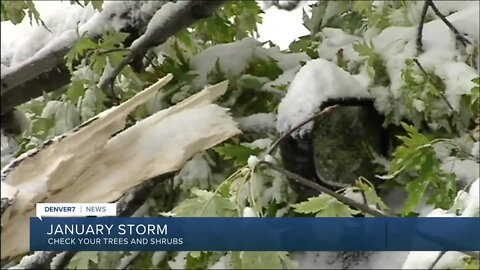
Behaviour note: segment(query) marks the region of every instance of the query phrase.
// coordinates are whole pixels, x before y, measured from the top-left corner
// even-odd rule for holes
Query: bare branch
[[[369,214],[376,217],[387,217],[389,216],[375,209],[373,209],[363,204],[357,202],[343,195],[337,193],[327,188],[296,174],[276,165],[262,160],[260,164],[264,164],[272,169],[277,171],[305,186],[315,190],[321,193],[324,193],[335,198],[339,201],[343,203],[353,207],[363,212],[364,213]]]
[[[461,42],[463,46],[467,46],[467,44],[470,44],[470,41],[463,36],[458,30],[455,26],[452,25],[445,16],[441,13],[433,2],[432,0],[426,0],[426,1],[430,7],[431,7],[434,12],[449,28],[455,35],[457,39]]]
[[[418,27],[417,38],[416,42],[417,52],[419,53],[423,52],[423,44],[422,39],[423,29],[425,22],[428,9],[429,5],[428,1],[425,1],[424,4],[421,15],[421,18]]]
[[[328,112],[337,107],[338,107],[338,105],[335,105],[327,107],[318,113],[308,118],[297,125],[291,129],[287,132],[281,135],[270,147],[267,151],[266,154],[272,154],[272,153],[276,148],[282,140],[283,140],[294,132],[299,129],[303,126],[314,120],[318,117]]]

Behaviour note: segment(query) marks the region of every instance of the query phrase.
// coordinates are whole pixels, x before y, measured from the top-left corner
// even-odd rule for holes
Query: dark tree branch
[[[470,44],[470,41],[463,36],[458,30],[455,26],[451,25],[453,24],[441,13],[433,2],[433,0],[426,0],[434,12],[449,28],[455,35],[457,39],[461,42],[463,46],[467,46],[467,44]]]
[[[333,197],[339,201],[345,204],[355,208],[363,212],[364,213],[369,214],[375,217],[387,217],[389,216],[377,210],[371,208],[364,204],[355,201],[343,195],[337,193],[327,188],[305,178],[301,176],[287,170],[281,167],[266,161],[261,161],[260,164],[264,164],[274,170],[281,173],[290,178],[303,185],[319,192],[320,193],[324,193],[328,195]]]
[[[145,33],[139,38],[133,42],[130,48],[130,52],[119,65],[115,67],[108,73],[103,76],[99,83],[99,87],[105,90],[114,81],[116,77],[123,69],[126,66],[136,58],[141,57],[146,54],[149,48],[157,46],[165,42],[170,37],[180,30],[191,25],[198,20],[210,16],[217,8],[223,4],[222,0],[208,1],[189,0],[191,1],[179,1],[175,3],[168,3],[154,15]]]
[[[428,8],[429,7],[431,7],[434,12],[447,26],[455,35],[456,39],[460,41],[465,48],[470,42],[469,40],[465,38],[451,22],[441,13],[433,2],[433,0],[425,0],[424,5],[422,11],[421,18],[420,22],[418,26],[417,38],[416,42],[417,52],[421,53],[423,50],[422,34]]]
[[[415,64],[416,64],[427,79],[428,80],[438,89],[440,90],[441,88],[430,78],[430,74],[425,70],[418,60],[419,59],[414,58],[413,60]],[[453,107],[446,98],[444,94],[442,92],[441,95],[440,95],[442,99],[446,104],[450,110],[454,113],[456,113],[455,109]]]
[[[7,88],[4,95],[2,92],[1,100],[1,115],[3,115],[10,111],[15,107],[40,96],[45,92],[46,93],[52,92],[69,83],[70,83],[70,73],[64,63],[62,63],[50,70],[40,74],[32,79],[24,82],[20,85],[16,85],[12,88]],[[52,63],[48,59],[45,64]],[[20,69],[18,73],[22,73],[25,71]],[[2,91],[5,89],[2,86]]]
[[[287,132],[286,132],[279,137],[270,147],[266,152],[268,155],[272,154],[274,150],[278,147],[279,143],[294,132],[301,128],[303,126],[314,120],[320,116],[326,113],[339,106],[340,105],[333,105],[328,107],[327,107],[318,113],[310,117],[298,124]]]
[[[429,2],[425,0],[424,5],[422,10],[420,22],[418,26],[417,38],[416,42],[417,52],[419,53],[423,52],[423,44],[422,39],[423,29],[425,22],[428,9],[429,5]]]

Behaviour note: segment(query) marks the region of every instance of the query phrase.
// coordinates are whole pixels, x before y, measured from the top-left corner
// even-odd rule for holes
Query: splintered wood
[[[25,155],[2,170],[2,201],[7,197],[12,204],[2,211],[1,259],[29,252],[29,218],[35,216],[35,204],[40,202],[47,203],[63,202],[70,203],[114,202],[132,188],[155,176],[178,170],[195,154],[214,146],[241,132],[229,114],[227,109],[212,103],[226,92],[228,82],[223,82],[205,89],[170,108],[160,111],[124,130],[126,117],[139,105],[154,97],[158,90],[169,82],[173,76],[168,75],[122,104],[101,113],[81,128],[58,138],[42,149]]]

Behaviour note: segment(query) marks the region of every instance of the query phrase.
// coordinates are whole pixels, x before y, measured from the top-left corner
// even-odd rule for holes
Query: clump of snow
[[[180,1],[178,2],[169,2],[162,6],[153,16],[149,22],[146,31],[142,37],[134,41],[131,45],[131,50],[136,50],[138,46],[143,43],[145,39],[149,39],[153,35],[154,35],[158,28],[163,26],[173,16],[180,10],[191,4],[186,1]]]
[[[7,21],[1,23],[1,51],[2,63],[8,66],[12,67],[31,57],[46,45],[55,43],[56,38],[71,30],[75,31],[76,26],[84,23],[96,13],[90,5],[84,8],[78,5],[72,5],[66,1],[60,2],[35,1],[35,5],[48,30],[41,25],[37,25],[34,21],[32,25],[27,15],[20,24],[14,25],[11,22]]]
[[[253,209],[249,207],[245,207],[243,211],[243,217],[257,217],[257,215]]]
[[[241,130],[245,132],[251,132],[262,133],[270,131],[275,130],[276,120],[276,115],[271,113],[259,113],[240,118],[235,119],[238,123]]]
[[[464,264],[463,259],[465,255],[461,253],[453,251],[447,252],[441,256],[441,253],[438,251],[417,251],[413,252],[410,252],[401,269],[458,269]],[[440,255],[441,257],[437,262],[434,267],[433,264]]]
[[[275,157],[274,159],[271,155],[266,155],[264,158],[265,161],[271,163],[276,163]]]
[[[167,254],[167,252],[165,251],[157,251],[153,253],[152,258],[152,264],[155,268],[156,267],[163,261]]]
[[[204,158],[202,152],[194,156],[191,160],[186,163],[179,173],[175,176],[174,181],[174,186],[180,186],[182,190],[188,190],[194,187],[202,189],[208,188],[210,181],[212,177],[212,172],[211,168],[208,163]]]
[[[67,132],[71,130],[80,124],[80,115],[76,107],[72,104],[54,100],[48,102],[44,109],[43,109],[41,117],[47,119],[51,118],[55,120],[54,131],[54,135],[59,135]]]
[[[333,98],[358,97],[371,97],[366,89],[361,86],[360,82],[351,75],[333,63],[323,59],[310,60],[306,65],[301,68],[290,85],[287,95],[282,100],[279,106],[278,112],[277,129],[281,134],[289,131],[294,127],[315,114],[318,113],[323,102]],[[292,134],[294,136],[301,136],[310,131],[313,125],[309,123]]]
[[[474,158],[479,159],[480,159],[480,142],[475,142],[472,148],[472,149],[471,153]]]
[[[299,269],[399,269],[409,252],[400,252],[299,252],[293,253],[295,259],[299,264]]]
[[[479,217],[480,215],[480,178],[471,184],[468,195],[468,200],[466,203],[465,209],[463,211],[462,216],[467,217]]]
[[[207,269],[232,269],[231,262],[230,263],[230,258],[228,255],[224,255],[226,256],[223,256],[214,264]]]
[[[82,7],[76,4],[71,4],[67,1],[35,1],[35,5],[48,30],[41,25],[37,25],[34,21],[31,26],[29,17],[25,16],[24,20],[20,24],[14,25],[11,22],[7,21],[1,23],[1,53],[2,73],[7,72],[6,66],[12,68],[27,61],[31,61],[38,57],[42,57],[62,48],[68,48],[78,39],[77,28],[80,35],[87,32],[92,36],[99,35],[106,30],[119,30],[128,25],[135,25],[142,21],[148,20],[166,1],[104,1],[102,12],[96,12],[93,7],[89,5]]]
[[[361,40],[361,38],[347,33],[340,29],[334,28],[324,28],[320,34],[322,41],[318,49],[318,53],[320,57],[329,60],[336,62],[337,57],[337,53],[341,50],[342,55],[345,61],[357,61],[360,59],[358,54],[353,48],[352,44],[357,41]]]
[[[242,145],[244,145],[250,148],[267,149],[270,145],[272,142],[273,141],[269,138],[260,138],[262,139],[258,139],[250,143],[242,143]]]
[[[302,66],[298,65],[284,72],[274,80],[270,82],[265,83],[262,87],[262,90],[269,91],[276,91],[278,87],[281,87],[288,86],[291,82],[294,79],[295,75],[301,67]]]
[[[250,169],[254,169],[260,162],[260,159],[256,156],[250,155],[247,162]]]
[[[285,71],[295,67],[302,61],[310,59],[305,53],[287,54],[280,51],[275,47],[267,49],[262,47],[260,42],[253,38],[248,37],[236,42],[216,45],[208,48],[202,51],[190,59],[190,64],[193,71],[198,75],[193,83],[198,86],[202,86],[207,84],[207,75],[216,69],[217,61],[221,72],[231,77],[237,76],[246,70],[250,62],[256,58],[266,60],[270,57],[277,61],[280,68]]]
[[[457,177],[458,180],[466,184],[471,184],[475,179],[480,178],[479,165],[476,161],[468,159],[463,160],[456,157],[449,157],[444,159],[441,165],[442,170],[447,173],[454,173]]]

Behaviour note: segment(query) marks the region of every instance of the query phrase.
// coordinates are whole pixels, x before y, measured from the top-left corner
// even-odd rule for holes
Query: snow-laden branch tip
[[[91,122],[74,133],[64,136],[41,150],[28,154],[6,166],[2,171],[2,180],[19,191],[11,206],[11,210],[2,232],[2,258],[18,255],[28,251],[28,218],[35,215],[34,204],[38,202],[109,202],[116,201],[133,187],[137,186],[154,177],[179,170],[191,157],[224,141],[241,132],[227,110],[212,102],[224,94],[227,88],[227,83],[223,82],[207,88],[172,107],[158,112],[138,122],[133,126],[122,131],[127,116],[139,105],[152,98],[173,76],[169,75],[125,102],[101,113]]]
[[[180,1],[168,3],[158,10],[150,21],[144,34],[132,43],[130,47],[130,53],[124,58],[120,64],[116,66],[109,72],[102,77],[99,83],[99,87],[103,89],[107,88],[124,67],[130,63],[135,57],[142,56],[146,53],[149,48],[160,45],[177,32],[193,23],[199,19],[209,16],[224,2],[220,0],[210,1],[199,1],[191,0],[189,1]]]

